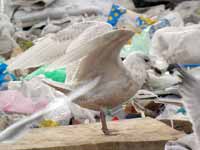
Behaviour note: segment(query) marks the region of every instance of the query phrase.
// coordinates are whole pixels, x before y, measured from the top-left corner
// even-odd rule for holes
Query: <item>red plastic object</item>
[[[119,118],[115,116],[115,117],[112,118],[112,121],[118,121],[119,119]]]

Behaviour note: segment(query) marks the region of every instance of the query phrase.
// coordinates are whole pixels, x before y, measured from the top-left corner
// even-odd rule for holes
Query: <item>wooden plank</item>
[[[173,118],[173,123],[174,129],[184,132],[187,134],[189,134],[193,132],[192,125],[192,123],[188,120],[174,119]],[[160,121],[168,125],[169,126],[173,125],[171,124],[171,120],[167,119],[160,119]]]
[[[34,129],[30,132],[22,139],[17,142],[18,143],[8,145],[6,144],[0,144],[0,150],[160,150],[164,149],[164,144],[169,140],[174,140],[178,138],[183,136],[183,133],[179,132],[156,120],[148,118],[143,119],[136,119],[128,120],[113,122],[109,122],[108,126],[113,129],[117,130],[116,135],[110,136],[104,136],[100,129],[101,127],[99,123],[92,124],[86,125],[79,125],[63,127]]]

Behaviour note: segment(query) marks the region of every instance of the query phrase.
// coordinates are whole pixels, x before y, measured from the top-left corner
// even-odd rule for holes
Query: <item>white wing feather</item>
[[[83,46],[81,45],[87,45],[85,44],[103,34],[108,32],[112,30],[112,26],[109,25],[109,24],[102,22],[98,22],[97,24],[88,28],[75,40],[70,44],[67,50],[65,55],[62,57],[61,57],[51,64],[48,68],[50,70],[54,70],[55,68],[68,67],[67,68],[68,78],[71,79],[72,77],[72,75],[76,69],[77,69],[79,65],[78,64],[80,63],[80,59],[87,55],[87,53],[78,57],[74,60],[76,62],[74,62],[67,67],[67,64],[66,61],[68,61],[67,58],[69,53],[77,53],[77,54],[81,52],[80,51],[79,47]]]
[[[183,79],[183,83],[180,88],[180,92],[183,97],[185,105],[186,108],[191,120],[193,124],[194,133],[196,137],[197,142],[200,143],[200,108],[199,110],[200,104],[200,81],[195,78],[189,74],[184,70],[182,68],[178,68],[178,70],[181,74],[181,78]]]
[[[52,34],[48,35],[41,40],[40,40],[32,47],[26,51],[15,58],[7,61],[9,67],[8,68],[9,70],[24,69],[36,67],[43,65],[48,64],[52,62],[65,54],[65,52],[70,43],[77,37],[87,28],[92,25],[96,23],[97,22],[81,22],[83,23],[78,23],[74,24],[63,30],[55,34]]]

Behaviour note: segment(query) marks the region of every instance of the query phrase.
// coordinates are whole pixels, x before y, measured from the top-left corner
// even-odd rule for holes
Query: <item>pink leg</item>
[[[106,117],[104,112],[102,109],[100,112],[100,119],[102,126],[102,130],[105,135],[110,135],[110,131],[108,129],[106,121]]]

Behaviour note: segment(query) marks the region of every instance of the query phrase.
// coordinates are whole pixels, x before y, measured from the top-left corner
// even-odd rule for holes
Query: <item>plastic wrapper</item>
[[[17,79],[16,78],[15,75],[7,71],[7,65],[6,64],[2,62],[1,64],[0,62],[0,90],[6,90],[7,89],[7,85],[9,81],[13,81]]]
[[[113,3],[111,10],[109,14],[107,23],[111,24],[114,28],[117,24],[121,16],[125,14],[127,12],[126,8],[124,8],[118,5],[114,4]]]

